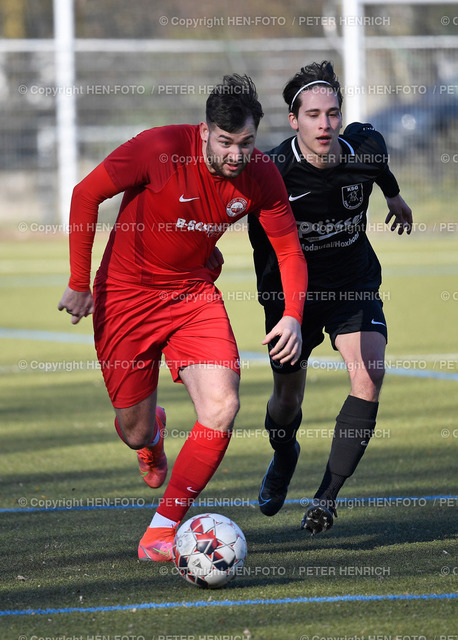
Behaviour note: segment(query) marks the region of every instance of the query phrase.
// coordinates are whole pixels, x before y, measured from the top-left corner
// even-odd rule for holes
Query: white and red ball
[[[228,518],[218,514],[208,513],[194,516],[179,527],[175,539],[173,550],[174,562],[179,572],[189,583],[202,588],[221,588],[235,577],[239,569],[243,566],[247,552],[247,547],[245,537],[238,525]]]

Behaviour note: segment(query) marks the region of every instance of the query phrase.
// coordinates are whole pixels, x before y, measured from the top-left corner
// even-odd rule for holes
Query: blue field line
[[[204,608],[211,607],[223,607],[261,605],[305,604],[318,603],[355,602],[375,601],[434,600],[454,599],[458,597],[458,593],[446,593],[442,594],[398,594],[376,595],[352,595],[321,597],[305,597],[274,599],[221,600],[217,601],[211,600],[153,603],[155,602],[127,605],[92,607],[71,607],[59,609],[0,610],[0,616],[49,615],[63,613],[86,613],[120,611],[128,611],[144,609]]]
[[[388,366],[385,373],[393,375],[413,377],[418,378],[430,378],[446,380],[458,381],[458,373],[454,373],[441,371],[437,371],[425,369],[419,370],[413,370],[405,368],[396,367],[392,367]]]
[[[94,339],[92,334],[81,334],[66,332],[55,332],[40,330],[30,330],[16,329],[0,328],[0,338],[9,339],[53,342],[77,344],[94,344]]]
[[[41,341],[65,343],[78,344],[88,344],[93,345],[93,336],[88,334],[80,334],[65,332],[57,332],[47,331],[0,328],[0,338],[9,339],[17,339]],[[410,369],[399,367],[387,366],[387,374],[421,378],[428,378],[458,381],[458,373],[420,369]],[[329,359],[315,359],[311,358],[309,364],[312,368],[329,367],[333,369],[345,369],[345,363]],[[239,353],[242,361],[244,361],[268,364],[268,358],[265,353],[247,351]]]
[[[32,330],[5,328],[0,328],[0,339],[20,339],[25,340],[94,345],[93,334],[81,334],[66,332],[58,332],[38,330]],[[387,366],[386,370],[387,374],[405,376],[419,378],[423,378],[458,381],[458,373],[454,372],[439,371],[428,369],[415,369],[391,366]],[[322,368],[336,370],[340,369],[345,370],[345,363],[331,359],[321,358],[316,359],[310,358],[309,363],[309,367],[318,369]],[[270,362],[266,353],[247,351],[241,351],[240,356],[243,367],[244,362],[263,364],[267,365]]]
[[[366,505],[375,507],[382,506],[410,506],[414,505],[422,506],[428,502],[446,502],[451,500],[458,501],[458,495],[437,495],[435,496],[420,496],[386,497],[348,498],[337,498],[336,503],[337,506],[346,506],[349,508],[353,508]],[[158,505],[154,503],[137,504],[129,503],[127,504],[119,504],[83,505],[56,507],[6,508],[1,508],[0,513],[24,513],[70,511],[115,510],[139,509],[156,508]],[[202,508],[213,509],[219,506],[227,506],[224,501],[227,499],[222,498],[222,505],[218,505],[215,499],[210,499],[207,505],[204,499],[196,504],[191,505],[191,508]],[[304,507],[311,505],[312,498],[301,498],[299,499],[289,499],[285,500],[285,504],[299,504]],[[257,506],[258,500],[243,500],[236,503],[229,505],[234,508]],[[55,502],[60,502],[57,498]]]

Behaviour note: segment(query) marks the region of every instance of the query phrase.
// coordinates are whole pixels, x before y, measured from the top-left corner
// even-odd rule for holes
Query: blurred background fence
[[[197,9],[184,2],[155,3],[144,0],[123,1],[37,0],[0,0],[3,38],[0,42],[0,223],[14,228],[20,220],[62,223],[68,214],[68,180],[73,184],[102,160],[111,150],[143,129],[173,123],[197,123],[202,119],[207,95],[225,73],[247,73],[254,79],[265,113],[259,132],[257,146],[265,151],[291,134],[281,93],[284,84],[300,67],[315,60],[332,59],[344,87],[344,124],[356,118],[372,122],[385,136],[390,153],[390,164],[415,208],[423,207],[423,219],[456,220],[456,178],[458,166],[458,31],[457,4],[418,1],[404,4],[361,2],[293,2],[286,8],[281,2],[237,2],[230,8],[202,1]],[[67,4],[70,21],[59,36],[58,14]],[[114,205],[108,205],[107,216],[113,215]],[[59,129],[59,105],[64,118]]]

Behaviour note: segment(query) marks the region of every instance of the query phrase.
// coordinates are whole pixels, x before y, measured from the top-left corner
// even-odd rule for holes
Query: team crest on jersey
[[[351,210],[356,208],[360,206],[363,202],[363,185],[361,183],[342,187],[342,198],[343,204],[346,208]]]
[[[236,197],[231,200],[226,206],[226,212],[228,216],[233,217],[240,215],[246,210],[248,204],[246,199],[240,197]]]

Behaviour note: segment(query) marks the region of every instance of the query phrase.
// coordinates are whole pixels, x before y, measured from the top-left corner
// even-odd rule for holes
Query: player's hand
[[[93,297],[91,291],[89,290],[82,292],[75,291],[68,287],[67,287],[58,305],[58,310],[62,311],[64,308],[71,316],[71,320],[72,324],[77,324],[81,318],[86,317],[94,311]]]
[[[395,231],[397,227],[399,236],[403,234],[405,229],[408,235],[411,233],[413,221],[412,212],[410,208],[399,194],[392,198],[386,198],[389,210],[389,212],[384,223],[389,224],[392,218],[395,217],[391,225],[391,231]]]
[[[206,266],[210,270],[214,270],[220,268],[224,264],[224,260],[223,255],[219,249],[215,246],[213,251],[208,260]]]
[[[222,254],[220,250],[215,246],[213,251],[208,260],[206,266],[206,268],[210,270],[213,282],[218,278],[220,274],[222,269],[222,265],[224,264],[224,259]]]
[[[289,362],[294,365],[298,360],[300,356],[302,347],[302,335],[300,323],[294,318],[290,316],[284,316],[265,337],[262,343],[264,345],[270,343],[272,339],[279,336],[277,343],[269,353],[274,360],[278,360],[282,364]]]

